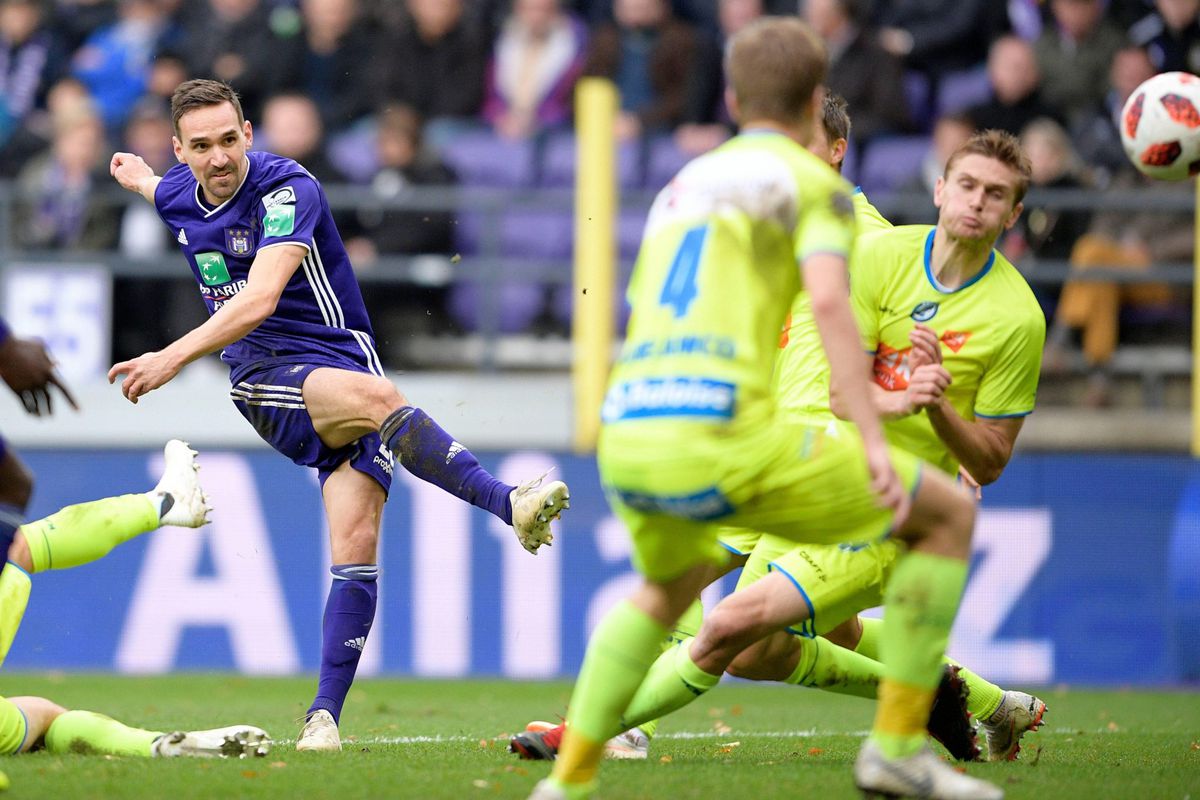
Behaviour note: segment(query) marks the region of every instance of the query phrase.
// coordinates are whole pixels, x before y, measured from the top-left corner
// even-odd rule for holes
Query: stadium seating
[[[859,184],[867,195],[871,197],[896,190],[919,172],[922,160],[930,147],[930,139],[925,136],[902,136],[898,137],[882,137],[874,140],[864,155],[859,177]]]

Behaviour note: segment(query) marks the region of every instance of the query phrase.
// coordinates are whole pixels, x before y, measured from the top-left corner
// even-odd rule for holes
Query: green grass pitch
[[[245,722],[263,726],[279,740],[268,758],[241,761],[151,760],[33,754],[0,762],[12,781],[10,798],[334,798],[450,798],[457,800],[524,798],[534,782],[548,771],[547,763],[519,761],[507,751],[505,734],[520,730],[530,718],[554,718],[565,706],[570,684],[557,682],[361,680],[355,687],[343,716],[344,751],[339,754],[297,754],[290,748],[315,682],[311,679],[259,679],[206,675],[176,675],[164,677],[5,675],[0,691],[7,695],[37,694],[69,707],[95,710],[150,729],[198,728]],[[873,711],[873,703],[790,687],[725,684],[664,724],[646,762],[608,762],[602,772],[602,798],[627,799],[853,798],[850,766]],[[1003,785],[1012,799],[1065,800],[1069,798],[1200,798],[1200,693],[1055,689],[1040,692],[1050,707],[1044,731],[1028,737],[1021,759],[1016,763],[971,765],[968,772]]]

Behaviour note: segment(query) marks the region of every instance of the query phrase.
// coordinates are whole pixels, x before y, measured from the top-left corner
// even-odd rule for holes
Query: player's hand
[[[952,378],[947,370],[941,364],[926,364],[914,369],[909,379],[904,398],[906,407],[910,413],[916,413],[929,407],[941,400],[946,390],[952,383]]]
[[[129,153],[118,152],[114,154],[110,162],[110,174],[124,188],[133,192],[142,193],[142,185],[145,180],[154,177],[153,169],[139,156]]]
[[[881,506],[894,511],[893,528],[899,527],[906,520],[911,507],[911,498],[893,468],[887,447],[882,440],[872,443],[864,440],[872,490]]]
[[[118,363],[111,367],[107,376],[110,384],[114,383],[119,375],[126,375],[121,384],[122,394],[134,404],[138,403],[138,398],[164,385],[172,379],[179,371],[162,351],[146,353],[136,358]]]
[[[10,336],[0,347],[0,376],[21,400],[27,412],[36,416],[49,415],[53,412],[51,388],[55,387],[61,392],[73,409],[78,410],[79,406],[70,391],[55,370],[55,363],[41,341]]]
[[[970,492],[973,494],[976,500],[982,500],[982,491],[981,486],[973,477],[966,468],[960,465],[958,474],[959,474],[960,483]]]
[[[925,364],[942,364],[941,344],[937,333],[927,326],[921,323],[916,323],[908,335],[913,347],[909,357],[911,366],[915,368]]]

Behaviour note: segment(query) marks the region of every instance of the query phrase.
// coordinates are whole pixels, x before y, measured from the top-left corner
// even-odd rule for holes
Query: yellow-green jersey
[[[981,272],[961,286],[951,290],[938,282],[930,263],[936,227],[903,226],[859,236],[851,266],[851,302],[867,351],[874,354],[873,380],[888,391],[904,391],[911,374],[909,333],[918,321],[937,332],[942,346],[943,365],[953,379],[944,396],[964,419],[1018,417],[1033,412],[1045,335],[1045,318],[1032,292],[1022,275],[1001,255],[993,251]],[[917,455],[946,472],[955,474],[959,464],[934,430],[927,414],[920,413],[885,422],[885,431],[890,444]]]
[[[780,410],[796,417],[817,421],[834,419],[829,404],[829,364],[811,311],[811,301],[807,292],[801,292],[796,296],[780,337],[778,358],[774,375],[777,403]],[[891,228],[892,224],[873,206],[861,190],[856,189],[852,196],[859,235],[876,230]]]
[[[850,185],[824,163],[783,134],[751,130],[690,163],[659,194],[650,211],[642,245],[628,292],[632,313],[625,346],[612,376],[602,413],[606,427],[666,418],[693,423],[742,426],[772,419],[775,407],[772,380],[782,323],[801,284],[798,264],[812,254],[829,253],[848,257],[856,233]]]

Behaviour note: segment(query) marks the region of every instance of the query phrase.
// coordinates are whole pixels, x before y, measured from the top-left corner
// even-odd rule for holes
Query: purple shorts
[[[374,478],[387,493],[392,482],[393,456],[376,432],[340,448],[329,448],[318,437],[302,397],[301,388],[309,373],[325,365],[317,364],[291,364],[264,368],[247,374],[231,388],[231,397],[240,413],[248,420],[263,440],[298,465],[315,468],[322,486],[330,474],[344,462],[350,461],[352,468]]]

